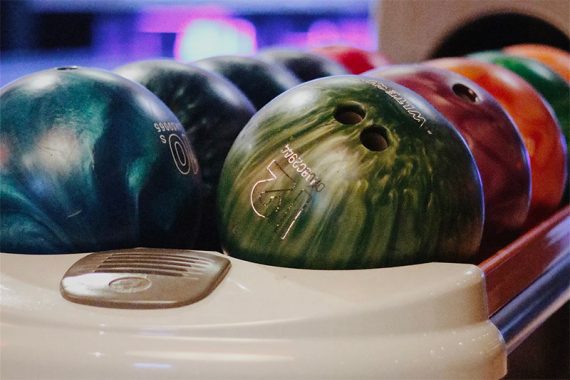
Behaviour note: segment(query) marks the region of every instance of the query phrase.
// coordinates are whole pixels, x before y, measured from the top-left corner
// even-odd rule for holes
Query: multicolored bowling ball
[[[501,66],[519,75],[534,87],[552,107],[564,134],[568,146],[570,133],[570,84],[555,72],[543,64],[535,60],[522,57],[511,56],[498,52],[495,51],[491,52],[484,52],[471,55],[470,57]]]
[[[143,85],[156,95],[170,108],[181,122],[194,149],[199,162],[205,187],[203,207],[203,215],[197,240],[193,248],[219,251],[220,246],[217,234],[215,214],[217,186],[222,167],[228,152],[236,137],[255,112],[255,108],[242,92],[230,82],[222,77],[191,65],[169,60],[145,60],[131,63],[117,68],[114,72]]]
[[[556,118],[551,108],[537,91],[522,78],[509,70],[497,65],[473,59],[463,58],[443,58],[427,62],[427,64],[446,69],[456,72],[472,80],[489,92],[512,118],[522,137],[529,154],[531,173],[532,191],[529,215],[525,226],[530,227],[551,214],[559,205],[563,195],[567,169],[566,164],[566,145]]]
[[[555,47],[542,44],[519,44],[508,46],[502,49],[506,54],[529,58],[534,59],[548,66],[548,67],[556,72],[567,81],[570,81],[570,53],[561,49]]]
[[[376,68],[385,66],[390,64],[390,62],[386,56],[379,52],[366,50],[346,45],[327,45],[314,48],[313,51],[317,53],[325,56],[338,62],[348,69],[352,74],[359,74]]]
[[[311,80],[327,76],[349,74],[349,72],[340,64],[333,60],[321,55],[299,49],[285,48],[275,48],[264,49],[258,53],[256,57],[271,64],[278,64],[283,66],[290,70],[301,82],[305,82]]]
[[[198,162],[179,120],[157,97],[141,85],[104,70],[72,67],[64,67],[39,72],[23,77],[3,87],[0,92],[0,241],[0,251],[14,253],[64,253],[97,251],[141,246],[186,248],[194,243],[201,211],[201,180]]]
[[[531,183],[528,152],[516,127],[510,117],[489,93],[472,81],[452,71],[435,68],[425,65],[393,65],[367,72],[362,75],[391,80],[412,90],[426,99],[454,125],[465,139],[473,154],[480,172],[485,196],[485,225],[483,242],[508,231],[515,231],[521,227],[527,218],[531,193]]]
[[[302,83],[288,69],[280,65],[267,63],[257,58],[233,55],[224,55],[211,57],[192,62],[196,66],[223,76],[234,84],[244,93],[257,109],[261,108],[270,101],[277,96],[288,89]]]
[[[226,159],[219,186],[219,217],[224,251],[238,258],[271,265],[315,269],[348,269],[390,266],[432,261],[467,261],[476,253],[481,241],[484,215],[483,196],[479,172],[466,143],[446,119],[417,94],[392,82],[352,75],[316,79],[293,88],[271,102],[254,116],[238,137]]]

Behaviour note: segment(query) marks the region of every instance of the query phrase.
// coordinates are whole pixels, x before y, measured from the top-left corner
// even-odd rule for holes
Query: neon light
[[[254,25],[245,19],[226,17],[220,18],[196,18],[187,23],[183,30],[177,34],[174,47],[174,57],[179,60],[184,61],[191,61],[215,55],[234,54],[240,54],[245,55],[255,53],[257,46],[256,31]]]
[[[308,29],[306,37],[306,44],[309,46],[316,46],[340,44],[344,44],[352,46],[357,46],[366,49],[371,49],[375,47],[375,42],[372,37],[373,33],[367,20],[342,19],[335,21],[324,19],[319,19],[312,23]]]

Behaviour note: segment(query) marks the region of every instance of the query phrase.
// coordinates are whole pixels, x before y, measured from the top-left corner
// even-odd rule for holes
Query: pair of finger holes
[[[389,146],[388,132],[383,126],[375,126],[364,128],[360,134],[360,140],[363,146],[372,151],[379,152],[388,148]],[[340,123],[346,125],[355,125],[361,122],[365,118],[366,114],[364,108],[359,105],[353,104],[348,105],[342,105],[337,108],[334,114],[334,118]]]

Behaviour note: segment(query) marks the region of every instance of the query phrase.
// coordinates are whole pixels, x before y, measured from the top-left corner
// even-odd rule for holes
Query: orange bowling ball
[[[558,48],[551,46],[539,44],[518,44],[503,48],[503,52],[507,54],[533,59],[534,59],[544,64],[560,75],[569,82],[570,80],[570,53]]]
[[[566,144],[560,128],[552,109],[533,87],[519,76],[509,70],[496,65],[465,58],[443,58],[427,62],[427,64],[456,72],[474,81],[490,93],[512,118],[519,130],[529,153],[532,185],[532,194],[526,228],[531,227],[552,213],[559,205],[563,196],[566,178]]]

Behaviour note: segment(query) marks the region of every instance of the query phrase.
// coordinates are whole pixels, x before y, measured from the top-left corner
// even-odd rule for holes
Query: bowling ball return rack
[[[550,316],[570,299],[568,276],[570,269],[570,206],[566,206],[478,265],[437,263],[365,270],[321,271],[272,267],[243,261],[214,252],[139,249],[89,254],[42,255],[0,254],[0,328],[1,356],[0,379],[296,379],[459,378],[502,378],[507,372],[508,355]],[[113,260],[119,257],[131,262],[140,254],[163,255],[177,263],[189,262],[191,276],[174,276],[174,283],[181,285],[186,280],[196,277],[194,284],[180,286],[188,292],[159,283],[157,276],[168,268],[157,263],[145,273],[113,267]]]

